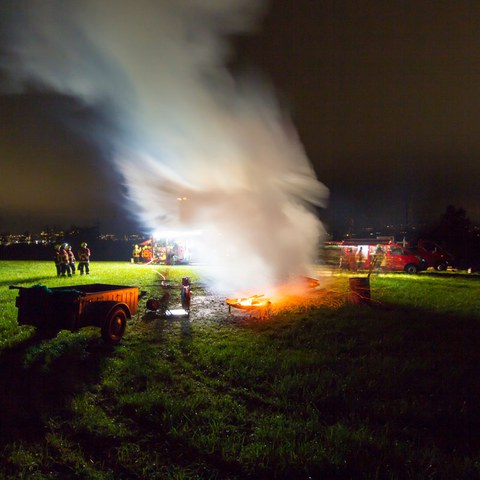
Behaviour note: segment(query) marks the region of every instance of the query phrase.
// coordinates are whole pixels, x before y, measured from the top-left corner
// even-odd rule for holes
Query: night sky
[[[418,223],[436,220],[449,204],[464,207],[472,220],[480,222],[480,131],[480,3],[468,1],[359,1],[281,0],[268,4],[255,32],[247,37],[233,39],[232,68],[256,68],[270,81],[281,104],[289,111],[319,180],[330,189],[330,199],[324,215],[330,223],[346,224],[352,218],[356,225],[377,225],[406,222]],[[0,79],[0,231],[34,230],[48,224],[62,226],[99,224],[102,231],[132,230],[141,227],[126,207],[121,177],[106,159],[105,145],[92,141],[91,131],[96,131],[96,139],[113,128],[101,110],[34,84],[13,88],[15,82],[5,70]],[[6,58],[9,47],[6,36],[1,34],[2,58]],[[13,3],[1,1],[0,8],[4,10]],[[2,32],[9,27],[3,20]]]

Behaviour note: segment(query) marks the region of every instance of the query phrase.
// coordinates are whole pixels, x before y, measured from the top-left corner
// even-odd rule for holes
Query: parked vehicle
[[[438,271],[445,271],[449,266],[453,266],[454,261],[454,257],[435,242],[427,240],[419,240],[416,247],[410,247],[409,250],[415,254],[420,256],[425,259],[426,268],[431,267]]]
[[[16,298],[16,306],[18,310],[18,324],[23,325],[33,325],[41,332],[55,333],[61,330],[68,330],[75,331],[82,327],[91,326],[100,327],[103,340],[110,344],[115,344],[120,341],[125,331],[127,319],[137,312],[139,289],[135,287],[101,284],[90,284],[50,288],[40,285],[29,287],[10,286],[10,289],[19,289],[19,294]]]
[[[378,271],[404,271],[407,273],[413,274],[426,269],[426,263],[423,257],[410,251],[407,247],[397,243],[387,242],[380,242],[374,239],[356,239],[354,240],[346,240],[335,244],[339,247],[339,267],[344,270],[371,270],[375,268]]]

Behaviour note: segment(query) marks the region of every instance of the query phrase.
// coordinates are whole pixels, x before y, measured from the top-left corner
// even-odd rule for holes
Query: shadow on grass
[[[464,280],[475,281],[480,281],[480,275],[476,274],[471,274],[464,272],[455,272],[451,273],[447,272],[448,273],[441,272],[429,271],[420,273],[420,275],[437,278],[442,278],[447,280],[451,279],[455,280],[457,278]]]
[[[49,419],[63,413],[73,395],[88,385],[98,382],[101,360],[111,352],[111,347],[104,346],[99,339],[65,332],[61,332],[58,336],[48,338],[35,334],[30,338],[0,353],[0,441],[19,440],[33,440],[43,436]]]
[[[154,322],[154,326],[155,336],[157,340],[161,340],[165,338],[165,331],[168,327],[176,325],[180,326],[180,346],[185,348],[191,343],[192,339],[191,318],[182,316],[172,316],[170,317],[163,314],[152,311],[147,311],[141,318],[143,322],[147,323]]]
[[[352,342],[343,350],[340,362],[350,366],[345,398],[335,406],[340,410],[340,417],[351,415],[369,420],[374,428],[382,428],[386,424],[401,438],[407,430],[413,432],[412,439],[425,446],[430,442],[441,451],[448,454],[476,455],[480,448],[480,410],[477,405],[480,394],[480,380],[478,369],[480,362],[480,323],[478,318],[454,315],[385,304],[379,306],[355,308],[349,306],[350,326],[346,323],[337,330],[336,335],[346,335],[341,343],[346,346],[348,338]],[[361,362],[363,368],[356,368],[356,362]]]
[[[212,332],[218,323],[227,328],[222,333],[237,340],[222,349],[211,347],[210,328],[194,329],[195,343],[177,381],[188,381],[189,395],[202,397],[202,389],[208,383],[210,398],[233,398],[246,409],[249,417],[229,416],[226,408],[220,429],[210,432],[227,451],[241,451],[243,456],[240,462],[222,454],[222,448],[209,450],[201,447],[195,439],[208,428],[201,420],[208,407],[183,405],[188,422],[179,414],[173,427],[180,430],[179,424],[185,428],[182,438],[166,436],[171,449],[167,454],[177,463],[206,465],[221,478],[329,478],[477,478],[478,467],[473,464],[480,450],[480,410],[478,406],[480,383],[478,368],[480,361],[480,323],[478,318],[454,315],[393,305],[373,305],[369,306],[346,305],[338,309],[325,308],[305,309],[273,316],[268,320],[220,317],[211,322]],[[183,335],[181,325],[176,323],[173,337],[168,334],[170,322],[155,319],[155,338],[163,344],[173,341],[180,349],[188,343],[188,328]],[[155,415],[137,420],[144,439],[151,431],[166,427]],[[234,444],[234,438],[221,432],[248,430],[253,421],[252,434],[244,438],[245,444]],[[265,449],[266,459],[261,466],[252,452],[254,448],[276,443],[277,449]],[[204,382],[220,371],[229,382]],[[321,445],[321,453],[314,457],[315,445]],[[177,447],[183,460],[176,459]],[[263,437],[255,439],[260,428]],[[197,392],[191,385],[202,385]],[[240,329],[248,335],[236,335]]]

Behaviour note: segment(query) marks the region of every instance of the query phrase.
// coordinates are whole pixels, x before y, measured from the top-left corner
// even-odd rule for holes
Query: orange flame
[[[234,298],[236,299],[228,298],[226,299],[226,303],[230,306],[237,308],[249,310],[252,309],[256,309],[265,308],[271,304],[270,299],[261,294],[262,295],[254,295],[249,297],[241,298]]]
[[[305,309],[314,307],[327,306],[334,308],[338,307],[344,303],[344,294],[341,289],[331,289],[321,288],[319,280],[309,277],[300,277],[296,282],[290,283],[279,287],[267,297],[263,294],[245,297],[227,298],[226,302],[229,307],[229,312],[232,307],[248,311],[267,312],[267,318],[270,313],[275,314],[283,311]]]

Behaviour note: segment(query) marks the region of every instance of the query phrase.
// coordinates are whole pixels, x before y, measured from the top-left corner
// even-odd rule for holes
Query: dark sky
[[[33,92],[0,96],[0,153],[1,157],[0,192],[0,231],[13,231],[36,230],[45,226],[66,228],[73,224],[84,226],[99,224],[102,230],[114,228],[120,232],[123,225],[127,231],[135,227],[135,223],[128,212],[122,207],[124,203],[121,179],[96,145],[88,141],[88,137],[79,136],[74,124],[98,129],[103,123],[90,111],[71,98],[61,97],[55,94]]]
[[[292,108],[295,122],[319,177],[331,190],[330,212],[338,217],[350,215],[362,224],[372,223],[377,218],[387,222],[396,222],[405,220],[405,206],[408,200],[410,221],[420,222],[439,215],[449,203],[464,207],[472,218],[480,219],[479,185],[480,177],[480,3],[467,1],[304,1],[278,2],[267,18],[259,38],[250,40],[248,51],[270,74]]]
[[[436,220],[449,204],[464,207],[472,220],[480,221],[480,16],[480,1],[367,1],[279,0],[271,3],[256,34],[236,41],[238,64],[255,65],[272,83],[280,100],[290,111],[302,141],[320,179],[332,192],[326,212],[330,222],[345,223],[352,217],[358,226],[403,222],[407,219],[414,223]],[[102,118],[73,99],[31,88],[22,94],[0,94],[0,231],[35,229],[47,224],[67,225],[100,223],[102,231],[137,228],[125,207],[121,179],[106,160],[104,152],[73,128],[72,124],[98,129],[109,128]]]

